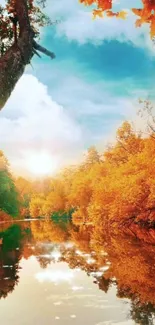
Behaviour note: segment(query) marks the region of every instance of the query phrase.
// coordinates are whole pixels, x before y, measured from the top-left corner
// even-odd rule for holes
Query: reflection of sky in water
[[[48,281],[57,284],[64,281],[67,282],[71,282],[71,281],[74,277],[74,272],[70,271],[63,271],[59,269],[54,270],[56,271],[50,270],[46,270],[36,274],[36,279],[40,282]]]
[[[1,310],[0,317],[1,324],[8,325],[15,325],[19,324],[26,325],[30,325],[34,324],[41,325],[57,324],[66,325],[87,325],[110,325],[114,324],[121,325],[132,325],[135,323],[126,318],[129,312],[130,304],[126,299],[119,300],[116,296],[116,290],[114,286],[110,288],[107,294],[97,288],[99,287],[93,281],[94,271],[88,277],[86,272],[79,269],[70,269],[67,263],[58,261],[61,255],[58,247],[54,248],[47,245],[48,252],[44,255],[51,256],[51,263],[45,269],[40,267],[36,257],[30,257],[28,260],[22,259],[20,263],[21,268],[20,273],[20,280],[18,285],[12,293],[8,295],[7,299],[0,299],[0,306]],[[85,259],[90,263],[90,258],[89,254],[85,254]],[[96,272],[96,276],[104,273],[104,267],[100,272]]]

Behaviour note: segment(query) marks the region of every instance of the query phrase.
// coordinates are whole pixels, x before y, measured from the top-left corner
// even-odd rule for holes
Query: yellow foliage
[[[30,202],[30,213],[31,217],[35,218],[43,216],[43,207],[45,200],[42,196],[36,196],[32,197],[32,198]]]
[[[126,121],[117,132],[117,140],[115,145],[104,152],[103,159],[95,160],[90,165],[86,159],[81,167],[77,168],[72,179],[67,198],[69,207],[75,206],[76,210],[73,214],[72,219],[74,224],[78,225],[86,223],[92,224],[96,227],[99,224],[102,228],[107,224],[112,225],[115,223],[119,224],[132,218],[136,222],[141,219],[138,217],[143,214],[143,220],[153,223],[155,214],[152,210],[155,209],[155,141],[152,132],[148,138],[144,138],[139,134],[136,133],[130,123]]]
[[[102,18],[103,16],[103,11],[98,9],[94,9],[93,12],[93,18],[96,19],[94,18],[98,17]]]
[[[76,210],[72,215],[72,222],[76,225],[82,225],[87,222],[87,216],[86,209],[82,208],[80,208]]]
[[[127,15],[128,14],[124,11],[120,11],[118,14],[118,18],[125,19],[126,19]]]
[[[67,169],[56,178],[51,181],[51,188],[48,194],[41,197],[37,195],[32,198],[30,205],[30,212],[34,218],[41,215],[50,217],[55,212],[66,212],[73,209],[72,220],[76,226],[87,224],[102,228],[111,227],[118,225],[123,224],[131,219],[135,222],[143,221],[149,224],[155,221],[155,140],[153,130],[154,127],[152,123],[148,137],[143,138],[141,134],[136,132],[133,127],[129,122],[125,121],[117,131],[115,144],[109,148],[100,156],[94,147],[90,148],[82,164],[73,168]]]

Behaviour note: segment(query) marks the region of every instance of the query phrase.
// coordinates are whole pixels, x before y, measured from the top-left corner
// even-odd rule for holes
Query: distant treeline
[[[130,123],[126,121],[122,125],[117,131],[115,143],[106,149],[103,153],[99,153],[95,147],[90,147],[82,163],[65,169],[55,177],[46,179],[41,182],[31,182],[21,177],[13,179],[9,171],[8,163],[2,152],[0,154],[0,200],[1,220],[5,219],[9,215],[13,217],[19,216],[23,218],[28,217],[36,218],[37,217],[54,218],[70,220],[70,218],[75,225],[86,224],[101,228],[121,226],[127,226],[132,223],[154,228],[155,220],[155,121],[152,112],[152,105],[145,101],[143,110],[149,117],[145,133],[140,132],[136,132]]]

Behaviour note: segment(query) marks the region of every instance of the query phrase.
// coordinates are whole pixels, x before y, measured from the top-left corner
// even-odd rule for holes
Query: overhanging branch
[[[56,58],[55,57],[55,54],[52,52],[48,50],[40,45],[34,40],[33,41],[33,46],[35,50],[40,52],[46,55],[47,56],[48,56],[52,59]]]

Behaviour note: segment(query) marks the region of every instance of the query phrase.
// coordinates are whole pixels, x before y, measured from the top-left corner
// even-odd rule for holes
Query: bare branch
[[[55,57],[55,54],[52,52],[43,47],[37,43],[35,43],[37,42],[33,40],[33,45],[34,49],[39,51],[40,52],[41,52],[46,55],[50,57],[52,59],[56,58]]]
[[[40,59],[41,57],[41,56],[35,49],[34,47],[33,49],[33,53],[36,54]]]

